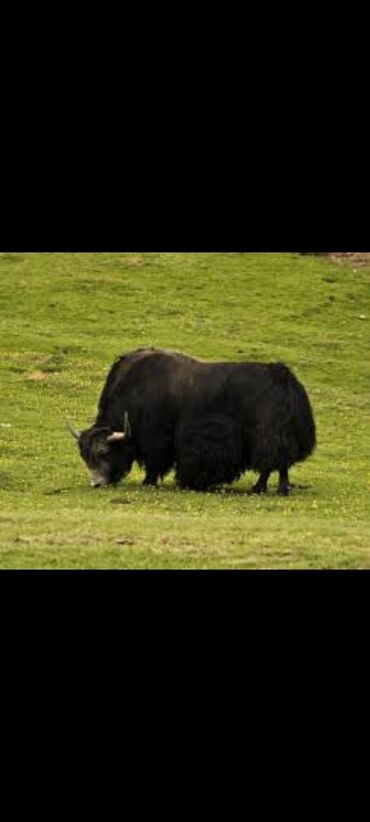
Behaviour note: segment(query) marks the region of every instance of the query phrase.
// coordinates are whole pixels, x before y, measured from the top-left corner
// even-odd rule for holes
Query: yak
[[[315,422],[310,402],[305,389],[290,369],[282,363],[234,362],[205,362],[184,354],[147,348],[133,351],[118,358],[109,371],[98,405],[96,420],[92,427],[81,432],[70,429],[77,441],[81,456],[91,471],[91,484],[95,487],[116,483],[128,474],[134,462],[145,468],[144,484],[154,485],[174,467],[179,486],[204,489],[220,482],[232,482],[248,469],[259,473],[259,478],[253,489],[257,493],[265,493],[270,473],[279,472],[278,493],[286,495],[290,489],[288,471],[291,466],[309,457],[316,445]]]

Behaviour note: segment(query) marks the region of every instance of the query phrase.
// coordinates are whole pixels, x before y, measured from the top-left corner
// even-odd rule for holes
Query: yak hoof
[[[287,496],[289,496],[291,490],[291,486],[289,485],[282,485],[284,486],[279,486],[278,491],[278,495]]]
[[[259,483],[256,483],[252,488],[252,492],[256,494],[262,494],[267,493],[267,486],[263,485],[259,485]]]

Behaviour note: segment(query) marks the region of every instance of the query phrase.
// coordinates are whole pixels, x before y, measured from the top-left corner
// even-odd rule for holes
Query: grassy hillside
[[[370,453],[369,416],[370,268],[342,267],[327,259],[289,254],[117,254],[18,254],[0,253],[0,381],[0,568],[370,568]],[[112,360],[122,352],[148,345],[178,350],[208,359],[284,360],[306,385],[314,408],[318,432],[318,451],[305,464],[292,468],[291,479],[297,485],[288,499],[276,497],[277,476],[272,477],[269,495],[257,498],[250,493],[255,477],[249,472],[236,484],[211,494],[177,491],[171,474],[158,489],[141,488],[143,474],[137,467],[118,488],[91,490],[87,471],[64,424],[68,417],[77,428],[87,427],[93,420],[99,395]]]

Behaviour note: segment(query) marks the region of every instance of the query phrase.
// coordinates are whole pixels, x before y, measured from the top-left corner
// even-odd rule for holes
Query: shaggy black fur
[[[185,355],[152,349],[139,349],[118,359],[110,370],[99,402],[98,413],[94,426],[80,435],[81,455],[102,484],[117,481],[129,471],[134,460],[146,468],[145,483],[154,484],[176,464],[180,485],[191,482],[191,487],[213,485],[217,474],[217,482],[229,482],[249,468],[261,473],[254,491],[265,492],[270,473],[278,470],[280,477],[279,492],[287,494],[289,490],[288,468],[311,454],[316,444],[314,417],[306,391],[289,368],[280,363],[228,362],[206,363]],[[106,448],[108,434],[123,431],[124,413],[128,412],[131,429],[130,437],[121,442],[114,441]],[[201,479],[195,477],[195,449],[202,455]]]
[[[176,481],[180,487],[196,490],[203,490],[224,483],[230,483],[239,478],[242,472],[242,433],[241,426],[229,418],[222,415],[211,414],[195,419],[190,419],[181,421],[176,431],[175,438],[175,451]]]

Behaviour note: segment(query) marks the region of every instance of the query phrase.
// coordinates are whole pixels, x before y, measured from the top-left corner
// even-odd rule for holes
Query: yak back
[[[143,418],[175,420],[185,412],[190,414],[214,408],[221,395],[231,370],[236,365],[229,363],[205,363],[187,355],[148,348],[135,351],[121,357],[114,363],[108,375],[99,402],[96,424],[118,425],[122,419],[122,409],[127,410],[133,427]]]

